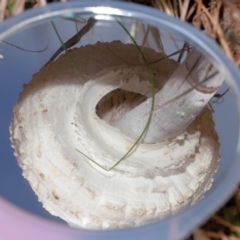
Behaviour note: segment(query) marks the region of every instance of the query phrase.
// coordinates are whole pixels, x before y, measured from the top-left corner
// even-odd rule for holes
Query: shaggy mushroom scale
[[[134,109],[142,104],[148,105],[148,112],[151,106],[151,88],[148,71],[143,65],[134,45],[117,42],[110,43],[99,43],[75,49],[69,52],[85,78],[80,76],[65,54],[60,56],[57,60],[42,68],[24,88],[17,103],[14,108],[14,113],[10,128],[12,145],[19,164],[23,170],[23,176],[27,179],[43,205],[50,213],[63,219],[70,225],[75,227],[93,229],[121,228],[141,225],[161,219],[197,202],[211,186],[213,175],[217,168],[219,144],[211,112],[207,107],[203,110],[184,131],[166,141],[148,142],[141,142],[133,152],[117,166],[110,171],[106,171],[99,166],[109,169],[131,148],[135,141],[134,133],[144,130],[140,127],[129,137],[126,131],[121,131],[122,119]],[[167,80],[178,67],[177,63],[172,60],[165,59],[150,65],[154,76],[156,91],[160,92]],[[148,61],[152,62],[164,55],[144,47],[144,53]],[[136,115],[135,123],[138,128],[138,120]],[[89,160],[86,156],[94,160],[97,164]],[[127,63],[122,59],[127,59]]]

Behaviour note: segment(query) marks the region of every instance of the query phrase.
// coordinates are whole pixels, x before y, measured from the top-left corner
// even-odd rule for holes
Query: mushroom
[[[60,56],[57,60],[43,67],[24,88],[16,105],[10,127],[12,145],[19,164],[23,170],[23,175],[28,181],[46,210],[63,219],[71,226],[90,229],[111,229],[143,225],[166,217],[196,203],[211,186],[213,177],[218,165],[219,155],[219,140],[214,128],[214,123],[211,110],[206,105],[223,81],[209,61],[194,50],[189,54],[184,63],[180,65],[174,61],[169,59],[162,53],[158,53],[149,48],[143,48],[144,56],[150,64],[156,88],[155,104],[151,122],[145,135],[135,149],[119,164],[112,168],[132,146],[143,130],[150,112],[152,92],[149,80],[149,74],[133,44],[124,44],[118,41],[108,43],[98,43],[71,50],[68,52],[82,74],[78,73],[66,53]],[[207,74],[211,75],[208,82],[204,80]]]

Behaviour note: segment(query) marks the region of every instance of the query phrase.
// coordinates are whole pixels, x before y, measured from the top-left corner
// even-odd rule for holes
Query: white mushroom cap
[[[136,102],[127,100],[135,98],[137,103],[141,102],[151,95],[148,72],[143,66],[134,45],[117,42],[111,43],[98,43],[70,51],[71,57],[84,75],[84,79],[78,74],[66,55],[62,55],[57,61],[46,66],[33,76],[32,80],[24,89],[17,104],[14,108],[14,114],[10,128],[12,145],[19,163],[23,170],[23,176],[27,179],[43,205],[50,213],[63,219],[72,226],[91,229],[119,228],[137,226],[161,219],[195,203],[199,200],[210,187],[213,175],[217,168],[219,157],[218,153],[219,147],[218,137],[215,131],[211,112],[207,107],[182,134],[166,142],[151,144],[140,144],[136,150],[120,164],[110,171],[105,171],[77,151],[76,149],[87,155],[101,165],[108,168],[115,164],[128,150],[135,141],[126,136],[118,129],[109,124],[133,107]],[[158,90],[162,87],[177,65],[173,60],[165,59],[150,66],[155,78],[155,83]],[[163,55],[147,48],[143,51],[149,62],[155,60]],[[117,89],[122,89],[142,94],[134,97],[124,91],[112,95],[111,101],[107,101],[111,96],[111,92]],[[123,105],[118,102],[126,97],[128,96]],[[101,100],[105,95],[106,101]],[[127,67],[124,58],[128,61]],[[106,112],[106,108],[112,109]]]

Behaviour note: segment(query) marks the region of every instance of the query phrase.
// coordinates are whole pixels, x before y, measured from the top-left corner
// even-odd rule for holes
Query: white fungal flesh
[[[151,144],[143,143],[128,157],[111,171],[105,171],[77,151],[78,150],[87,155],[103,167],[109,168],[117,162],[129,149],[134,143],[133,138],[113,125],[135,106],[145,101],[150,110],[152,100],[146,98],[151,96],[151,88],[147,68],[142,64],[138,53],[134,45],[125,45],[119,42],[112,43],[99,43],[70,51],[71,57],[84,75],[84,79],[77,73],[68,56],[63,55],[56,61],[46,66],[33,76],[32,80],[24,89],[17,104],[14,108],[14,114],[10,128],[12,144],[15,150],[15,154],[26,178],[45,208],[52,214],[60,217],[72,226],[93,229],[121,228],[142,225],[168,216],[198,201],[210,187],[213,175],[217,168],[219,143],[214,127],[211,111],[207,108],[188,126],[186,130],[176,137],[164,142]],[[166,58],[151,65],[157,91],[161,89],[174,70],[179,66],[173,61]],[[149,62],[159,59],[163,55],[146,48],[144,54]],[[138,125],[141,119],[136,116],[134,126],[142,131],[142,126]],[[180,109],[175,113],[183,118],[185,113]]]
[[[161,142],[172,138],[183,132],[194,118],[199,114],[219,88],[224,80],[224,75],[219,74],[212,65],[213,64],[201,54],[194,49],[188,56],[185,62],[178,67],[164,86],[162,90],[157,93],[155,97],[155,107],[151,124],[145,137],[143,142],[148,143]],[[149,101],[145,101],[131,111],[119,118],[113,125],[119,129],[128,136],[134,139],[138,137],[147,121],[149,109]],[[187,91],[195,86],[196,86],[194,90]],[[136,116],[138,117],[138,124],[136,124]]]

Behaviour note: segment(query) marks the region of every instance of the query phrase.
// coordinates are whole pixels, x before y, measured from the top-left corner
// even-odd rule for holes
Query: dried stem
[[[193,6],[192,5],[188,12],[186,17],[186,21],[189,20],[189,19],[192,15],[194,12],[196,8],[196,3],[194,3]]]
[[[12,15],[16,15],[21,13],[22,11],[23,13],[24,8],[25,0],[17,0],[14,5],[12,13]]]
[[[187,14],[189,6],[190,0],[185,0],[183,3],[181,10],[183,10],[181,12],[180,19],[183,21],[187,20],[186,19]]]
[[[7,4],[7,0],[0,0],[0,24],[3,20],[5,15],[5,11]]]
[[[159,31],[157,28],[150,26],[150,32],[151,32],[155,42],[157,46],[159,51],[163,53],[165,53],[163,45]]]
[[[152,2],[153,6],[154,6],[159,9],[163,11],[169,15],[172,16],[178,16],[176,8],[174,7],[173,6],[170,1],[166,0],[153,0]]]
[[[65,50],[73,46],[79,42],[82,37],[83,36],[94,26],[97,20],[93,18],[89,18],[89,19],[84,27],[72,37],[67,41],[63,44],[61,46],[53,55],[50,59],[45,65],[49,64],[50,62],[54,61],[54,59],[63,51],[67,51]]]
[[[213,26],[217,26],[216,28],[216,32],[218,36],[220,43],[227,56],[232,60],[233,60],[233,56],[229,46],[226,40],[222,29],[219,23],[217,25],[214,20],[214,19],[208,10],[204,5],[202,5],[202,9],[203,11],[207,16],[211,22],[211,23]]]
[[[222,224],[222,225],[227,227],[233,231],[240,233],[240,227],[232,224],[224,219],[218,216],[219,215],[214,215],[212,218],[212,219],[221,224]]]

